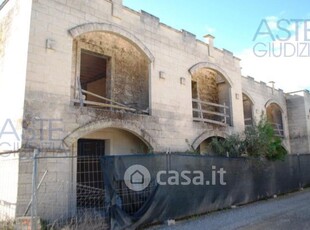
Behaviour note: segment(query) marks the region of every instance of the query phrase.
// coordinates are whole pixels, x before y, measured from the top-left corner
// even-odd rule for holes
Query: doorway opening
[[[103,170],[100,163],[100,157],[105,156],[105,140],[89,139],[79,139],[78,142],[77,175],[76,181],[77,189],[77,195],[76,193],[77,201],[77,209],[85,211],[85,209],[98,209],[103,210],[104,206],[104,191]]]

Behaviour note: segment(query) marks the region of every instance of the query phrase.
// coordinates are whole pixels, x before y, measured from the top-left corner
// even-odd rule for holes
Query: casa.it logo
[[[157,172],[156,177],[156,184],[163,186],[169,185],[170,186],[180,186],[178,185],[186,186],[190,185],[201,186],[212,186],[219,185],[224,186],[227,184],[225,180],[225,175],[227,172],[223,168],[219,168],[215,165],[212,165],[209,170],[204,171],[198,170],[192,170],[194,171],[186,170],[179,171],[173,170],[161,170]],[[124,175],[124,181],[128,188],[134,191],[142,191],[149,186],[151,179],[150,173],[148,169],[141,165],[136,164],[129,167],[126,171]]]
[[[149,172],[147,168],[141,165],[133,165],[130,167],[125,171],[124,178],[125,183],[128,188],[134,191],[142,191],[146,188],[147,188],[150,183],[151,177]]]

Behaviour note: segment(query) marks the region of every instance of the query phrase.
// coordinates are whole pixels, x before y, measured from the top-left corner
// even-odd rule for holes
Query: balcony
[[[231,116],[231,106],[230,108],[231,100],[231,86],[228,81],[220,71],[210,68],[206,67],[202,67],[191,71],[192,77],[191,85],[192,91],[192,103],[193,121],[198,121],[220,126],[228,126],[232,125]]]
[[[230,108],[225,103],[221,104],[219,104],[208,102],[203,101],[196,99],[192,99],[193,107],[193,120],[196,121],[214,124],[222,126],[226,126],[230,125],[230,117],[229,112]]]
[[[113,34],[101,31],[95,31],[80,35],[74,40],[73,49],[74,66],[76,79],[73,87],[74,91],[74,95],[73,102],[83,107],[101,109],[112,111],[121,111],[145,114],[149,114],[149,92],[150,60],[146,54],[134,43],[117,34]]]
[[[149,110],[139,110],[136,108],[130,107],[124,104],[116,102],[108,98],[99,95],[89,91],[85,90],[81,87],[80,80],[77,76],[77,81],[76,85],[77,85],[76,91],[78,96],[74,99],[73,100],[74,103],[78,104],[82,107],[84,106],[103,109],[114,110],[119,110],[143,114],[149,114]],[[92,100],[87,100],[88,97],[92,97]]]
[[[272,126],[274,130],[275,135],[281,138],[284,138],[284,134],[283,115],[283,110],[279,105],[275,103],[270,103],[266,108],[267,116],[267,120]]]

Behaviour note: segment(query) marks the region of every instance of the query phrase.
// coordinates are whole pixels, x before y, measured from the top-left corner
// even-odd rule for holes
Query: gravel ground
[[[274,230],[310,230],[310,189],[306,189],[303,191],[294,193],[265,201],[261,201],[251,204],[227,210],[216,212],[190,220],[177,222],[175,226],[157,226],[150,229],[155,230],[191,230],[193,229],[198,230],[202,229],[213,230],[231,230],[235,229],[248,230],[259,230],[263,229]]]

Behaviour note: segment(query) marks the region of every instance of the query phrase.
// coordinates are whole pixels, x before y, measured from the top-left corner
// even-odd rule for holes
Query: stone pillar
[[[209,51],[208,55],[212,57],[214,56],[214,39],[215,37],[209,34],[205,35],[204,37],[206,40],[206,42],[209,46]]]

